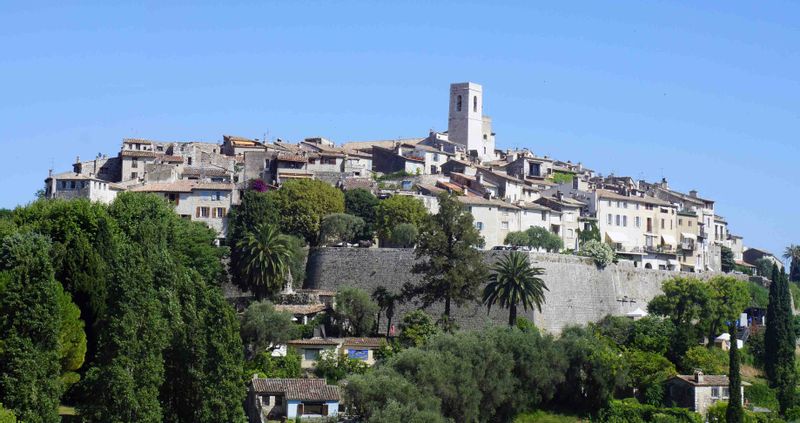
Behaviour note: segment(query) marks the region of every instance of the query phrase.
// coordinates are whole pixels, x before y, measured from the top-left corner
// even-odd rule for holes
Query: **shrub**
[[[335,213],[324,216],[321,221],[319,239],[321,245],[336,244],[342,242],[350,243],[356,240],[357,236],[362,232],[365,224],[363,219],[359,217],[344,213]]]
[[[597,266],[602,268],[613,262],[616,258],[613,250],[608,244],[593,240],[589,240],[580,247],[579,255],[592,258]]]
[[[393,246],[401,248],[412,248],[416,242],[418,235],[418,230],[413,224],[407,223],[401,223],[394,227],[391,232],[390,242]]]
[[[607,407],[602,410],[599,415],[600,422],[617,423],[673,422],[688,423],[699,423],[703,421],[700,415],[684,408],[662,408],[644,404],[639,404],[636,400],[630,399],[625,400],[612,400]]]
[[[729,353],[719,348],[709,348],[702,346],[694,346],[687,351],[683,363],[683,367],[687,370],[700,370],[707,374],[726,374],[729,366]]]
[[[563,242],[559,236],[541,227],[531,227],[524,231],[514,232],[509,232],[504,240],[505,244],[516,246],[524,246],[539,250],[540,249],[550,252],[559,252],[563,247]]]
[[[745,399],[750,403],[756,406],[768,408],[771,410],[778,410],[779,405],[777,399],[775,391],[766,384],[764,383],[753,382],[750,386],[746,386],[744,392]]]

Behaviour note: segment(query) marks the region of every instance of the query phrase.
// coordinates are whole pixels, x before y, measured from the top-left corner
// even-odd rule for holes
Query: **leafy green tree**
[[[61,370],[59,348],[59,339],[62,326],[59,293],[61,288],[54,278],[54,274],[50,259],[50,245],[45,237],[37,234],[17,234],[4,237],[0,246],[0,397],[5,405],[22,421],[35,423],[40,422],[58,422],[57,406],[64,389],[60,379]]]
[[[700,370],[707,374],[723,374],[728,370],[729,364],[728,354],[724,351],[718,348],[708,348],[697,345],[688,349],[683,360],[683,368],[688,371]]]
[[[280,213],[274,199],[274,195],[267,192],[260,192],[248,190],[242,194],[239,205],[233,206],[228,216],[228,222],[227,243],[230,247],[230,266],[232,283],[241,287],[246,286],[247,275],[244,270],[246,266],[243,251],[238,248],[238,243],[249,233],[253,232],[257,226],[264,224],[275,224],[280,222]]]
[[[245,370],[243,376],[245,382],[250,380],[254,374],[258,374],[258,377],[265,378],[299,378],[302,376],[301,357],[295,350],[290,348],[285,356],[273,357],[270,352],[263,352],[256,355],[252,360],[248,360],[245,364]]]
[[[758,275],[765,277],[770,279],[772,274],[772,269],[774,264],[770,259],[763,258],[756,260],[755,265]]]
[[[664,294],[654,297],[648,305],[648,311],[657,316],[667,317],[673,324],[675,328],[668,352],[668,356],[673,363],[681,363],[682,358],[691,345],[694,345],[703,331],[694,324],[704,316],[704,312],[709,301],[709,292],[705,283],[696,278],[684,277],[674,277],[663,282],[662,287]]]
[[[248,279],[241,281],[245,284],[244,288],[252,290],[258,299],[263,299],[275,294],[283,288],[292,255],[291,245],[288,237],[279,233],[277,227],[267,224],[261,224],[255,228],[253,232],[246,233],[244,238],[236,246],[242,252],[242,263]]]
[[[598,267],[603,268],[612,263],[616,258],[615,252],[608,244],[593,240],[589,240],[581,245],[578,255],[592,258]]]
[[[578,230],[579,244],[580,246],[587,242],[593,240],[598,242],[602,241],[599,229],[596,221],[587,221],[584,225],[584,230]]]
[[[16,416],[12,410],[5,409],[1,402],[0,405],[0,423],[17,423],[17,421]]]
[[[515,326],[517,315],[517,308],[520,303],[525,311],[536,308],[541,312],[541,307],[545,300],[544,291],[549,290],[540,276],[544,274],[544,269],[531,266],[527,254],[514,251],[503,257],[492,267],[489,282],[484,289],[483,300],[489,310],[491,306],[497,303],[502,307],[509,309],[509,326]]]
[[[722,329],[727,327],[727,322],[736,321],[747,306],[749,302],[749,291],[746,283],[730,276],[715,276],[708,281],[706,290],[708,294],[704,309],[702,322],[706,324],[707,335],[709,340],[714,339]]]
[[[377,409],[367,423],[444,423],[447,421],[438,411],[426,410],[420,410],[413,404],[401,403],[395,400],[389,400],[383,408]]]
[[[741,378],[737,336],[737,323],[729,324],[729,332],[731,343],[729,354],[729,391],[730,395],[729,402],[726,413],[726,423],[742,423],[744,420],[744,412],[742,408]]]
[[[789,280],[795,282],[800,282],[800,245],[790,244],[785,250],[783,256],[785,259],[790,260],[790,267]]]
[[[654,316],[648,316],[633,322],[628,340],[625,344],[631,348],[647,352],[652,352],[663,356],[668,352],[671,340],[675,334],[675,327],[672,321]]]
[[[563,248],[563,242],[559,236],[542,227],[531,227],[524,231],[518,232],[510,232],[506,237],[504,243],[513,246],[523,246],[530,247],[537,250],[542,250],[550,252],[557,252]]]
[[[356,216],[344,213],[335,213],[324,216],[321,222],[320,226],[319,243],[323,245],[337,244],[342,242],[349,243],[355,241],[360,233],[362,233],[364,226],[364,220]]]
[[[479,285],[486,280],[486,269],[482,254],[475,248],[483,242],[480,234],[473,224],[473,216],[465,210],[454,194],[443,193],[438,196],[439,204],[439,213],[428,217],[423,223],[415,252],[416,261],[411,272],[422,275],[422,282],[416,285],[408,284],[404,287],[404,294],[409,298],[419,298],[423,306],[427,307],[434,303],[444,302],[444,310],[441,323],[446,330],[452,330],[454,326],[450,318],[452,303],[462,305],[477,298]]]
[[[369,334],[369,332],[373,327],[378,309],[378,305],[374,302],[366,292],[360,289],[351,287],[341,287],[337,292],[335,298],[335,311],[340,330],[343,334],[347,334],[353,336],[364,336]]]
[[[438,397],[429,395],[421,391],[422,387],[417,385],[388,366],[378,366],[375,370],[367,373],[349,376],[343,388],[350,403],[353,414],[367,422],[383,422],[384,413],[403,413],[399,410],[389,410],[389,406],[394,402],[409,405],[412,409],[416,410],[424,416],[434,416],[430,422],[444,421],[440,413],[441,401]]]
[[[426,344],[431,337],[438,333],[438,329],[429,315],[421,310],[415,310],[404,315],[399,327],[400,331],[399,340],[401,344],[406,347],[420,347]]]
[[[393,228],[389,240],[389,244],[392,246],[402,248],[413,248],[419,235],[417,227],[409,223],[400,223]]]
[[[393,229],[398,225],[404,223],[411,224],[418,228],[426,217],[428,213],[421,201],[413,197],[400,195],[395,195],[383,200],[381,200],[376,208],[376,230],[379,238],[383,240],[388,240],[391,236]]]
[[[241,336],[252,356],[265,351],[271,351],[280,345],[297,338],[300,334],[300,327],[293,322],[291,313],[277,311],[272,303],[265,301],[258,301],[249,305],[242,318],[241,331]]]
[[[354,374],[361,374],[366,373],[369,367],[364,361],[357,359],[351,358],[345,354],[336,352],[332,350],[326,350],[321,353],[319,358],[316,363],[314,370],[316,375],[327,380],[328,383],[335,384],[349,375]]]
[[[376,329],[380,323],[381,313],[385,313],[387,319],[386,330],[387,338],[391,331],[392,323],[397,303],[402,299],[401,295],[392,292],[382,286],[378,286],[373,292],[371,296],[372,300],[378,305],[378,315],[376,320]],[[378,332],[377,328],[376,330],[376,334]]]
[[[677,373],[675,366],[661,354],[631,349],[623,353],[623,360],[625,364],[625,386],[627,390],[636,393],[635,397],[641,402],[657,406],[661,406],[663,401],[664,393],[662,383]]]
[[[344,192],[345,210],[346,213],[362,218],[365,224],[362,232],[359,236],[359,239],[371,240],[374,236],[377,220],[376,210],[379,202],[376,196],[366,189],[360,188],[349,190]]]
[[[57,288],[57,298],[61,315],[60,321],[58,350],[61,366],[61,380],[65,387],[67,387],[77,382],[80,377],[77,371],[84,363],[87,347],[86,334],[84,330],[84,323],[80,318],[80,309],[73,303],[70,294],[65,292],[60,285]]]
[[[580,409],[586,411],[595,412],[606,406],[612,396],[622,369],[621,357],[612,347],[586,329],[578,327],[569,327],[564,329],[557,343],[568,362],[564,382],[559,385],[556,399],[558,403],[571,409]]]
[[[280,226],[285,233],[302,237],[312,245],[316,243],[320,228],[320,224],[324,216],[331,214],[344,212],[344,195],[340,190],[321,180],[302,179],[286,181],[279,190],[271,192],[267,195],[274,197],[274,202],[278,210]]]
[[[593,329],[600,336],[607,338],[616,345],[627,345],[631,336],[631,332],[633,327],[634,321],[628,317],[620,316],[607,315],[597,322],[593,323],[589,323],[589,327]]]
[[[728,273],[736,269],[736,264],[734,258],[733,251],[729,248],[721,245],[721,269],[723,272]]]

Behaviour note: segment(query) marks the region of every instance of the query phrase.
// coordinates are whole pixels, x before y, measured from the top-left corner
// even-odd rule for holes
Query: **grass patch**
[[[75,407],[60,405],[58,408],[58,412],[60,416],[76,416],[78,415],[77,411]]]

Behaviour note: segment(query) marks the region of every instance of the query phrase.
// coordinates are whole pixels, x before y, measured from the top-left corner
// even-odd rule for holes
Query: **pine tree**
[[[785,329],[782,336],[779,340],[778,354],[777,361],[779,363],[778,380],[778,390],[777,395],[780,406],[781,414],[785,414],[786,410],[794,406],[795,400],[796,371],[795,368],[795,352],[796,340],[794,328],[793,312],[792,311],[788,277],[785,272],[780,272],[778,278],[780,282],[780,309],[781,313],[778,317],[782,320],[782,325]]]
[[[737,333],[737,322],[735,321],[729,325],[729,331],[731,343],[729,353],[729,401],[726,413],[726,423],[743,423],[743,414],[742,403],[741,380]]]
[[[779,340],[783,337],[785,337],[783,324],[784,320],[781,318],[780,283],[780,279],[777,265],[773,264],[772,275],[772,280],[769,291],[769,300],[766,317],[766,326],[764,340],[764,362],[765,372],[772,388],[778,386],[778,370],[779,366],[778,357]]]

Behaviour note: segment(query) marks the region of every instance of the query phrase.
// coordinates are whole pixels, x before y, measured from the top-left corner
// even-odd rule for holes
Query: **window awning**
[[[608,231],[606,233],[606,237],[614,243],[623,243],[626,241],[626,237],[622,234],[618,232]]]
[[[681,233],[682,238],[687,239],[697,240],[697,236],[695,234],[689,233]]]
[[[670,245],[675,246],[678,244],[677,243],[674,237],[670,234],[661,234],[661,237],[664,243]]]

